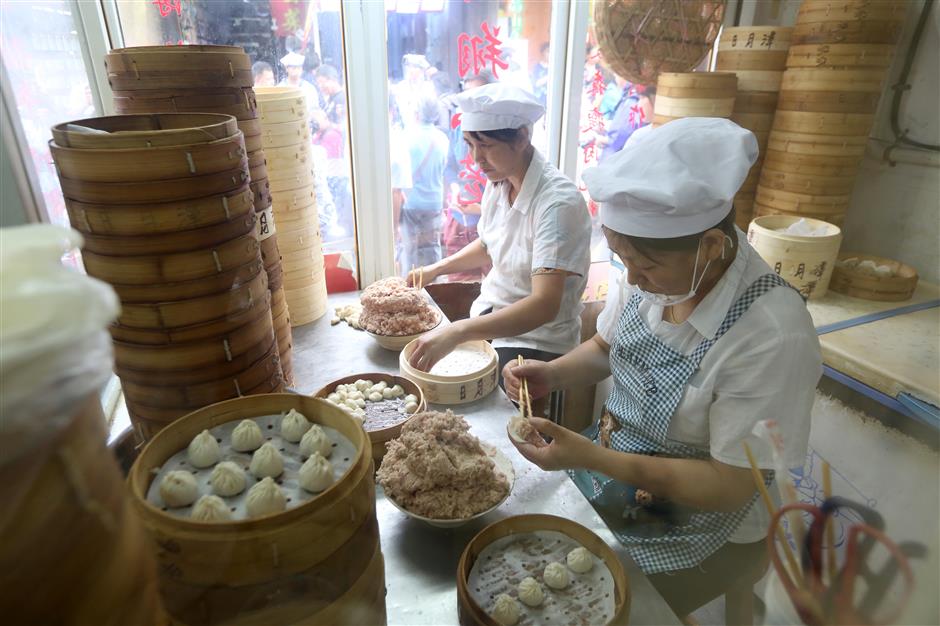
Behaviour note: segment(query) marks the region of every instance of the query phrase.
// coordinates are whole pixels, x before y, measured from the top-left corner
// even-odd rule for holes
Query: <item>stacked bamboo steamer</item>
[[[283,277],[272,209],[270,189],[261,137],[261,126],[254,92],[250,58],[241,47],[234,46],[185,45],[122,48],[110,51],[104,58],[117,112],[134,114],[172,112],[193,112],[220,113],[234,116],[244,136],[254,208],[259,217],[258,227],[262,258],[275,308],[284,302]],[[285,380],[292,383],[290,322],[285,314],[278,319],[276,325],[280,357]]]
[[[734,108],[738,80],[733,72],[688,72],[686,73],[661,73],[658,78],[656,96],[654,104],[654,113],[653,128],[675,119],[687,117],[711,117],[730,118]]]
[[[731,119],[740,126],[752,131],[758,139],[759,156],[734,200],[737,225],[746,231],[753,215],[754,200],[777,104],[782,77],[785,69],[792,28],[771,26],[725,27],[719,39],[716,70],[733,72],[738,76],[737,93]]]
[[[284,281],[286,304],[283,315],[289,310],[291,325],[297,326],[309,323],[325,314],[327,297],[322,246],[314,185],[313,159],[306,102],[301,89],[294,87],[267,87],[256,90],[261,119],[262,145],[265,152],[275,220],[278,225],[278,237]]]
[[[179,416],[208,404],[243,395],[282,390],[283,378],[273,327],[267,274],[263,270],[243,137],[232,116],[213,114],[153,114],[106,117],[76,121],[54,126],[51,148],[71,223],[84,237],[83,261],[88,274],[110,283],[121,298],[122,313],[110,329],[114,341],[115,371],[120,376],[129,412],[140,434],[146,439]]]
[[[781,214],[819,219],[838,225],[843,223],[883,86],[907,7],[905,0],[803,0],[793,31],[775,117],[755,199],[755,215]]]

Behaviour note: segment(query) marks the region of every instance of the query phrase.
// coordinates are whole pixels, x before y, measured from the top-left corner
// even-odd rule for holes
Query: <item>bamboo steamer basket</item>
[[[654,105],[654,126],[660,125],[669,121],[683,117],[730,117],[733,111],[737,87],[737,77],[731,72],[690,72],[688,73],[664,73],[659,76],[657,87],[657,96]]]
[[[52,126],[53,139],[58,146],[77,149],[145,149],[172,146],[209,143],[234,136],[239,130],[236,121],[229,116],[201,113],[162,113],[147,115],[121,115],[81,119]],[[70,130],[70,125],[105,131],[109,134],[92,133]]]
[[[321,239],[319,229],[315,220],[312,225],[303,227],[296,229],[286,230],[279,227],[278,234],[278,246],[282,257],[289,257],[291,253],[304,251],[308,249],[316,250],[321,249]]]
[[[740,51],[751,53],[757,53],[787,51],[790,45],[790,39],[793,28],[778,26],[738,26],[738,27],[724,27],[718,42],[718,53]]]
[[[267,273],[260,271],[250,280],[241,284],[236,284],[228,291],[194,299],[146,304],[127,303],[122,305],[122,310],[118,320],[118,326],[149,331],[159,331],[156,336],[162,336],[172,329],[180,329],[222,320],[229,324],[242,313],[255,309],[269,297]],[[137,341],[126,339],[134,343],[154,343],[149,341]],[[217,333],[209,333],[197,338],[210,337]],[[238,328],[237,323],[228,330]],[[180,333],[181,337],[188,335]],[[181,338],[177,342],[186,340]]]
[[[272,312],[272,316],[276,317],[287,312],[287,303],[285,290],[281,289],[272,293],[271,308]]]
[[[296,189],[297,186],[275,189],[273,185],[276,183],[286,183],[298,179],[302,181],[302,186],[309,186],[314,184],[314,172],[312,160],[301,161],[296,159],[289,161],[282,160],[278,162],[279,167],[273,168],[268,177],[272,185],[272,191],[276,191],[286,189]]]
[[[760,113],[744,113],[735,111],[731,114],[730,119],[743,128],[754,131],[761,132],[767,132],[771,130],[773,126],[774,114]]]
[[[204,340],[171,345],[153,346],[114,341],[115,362],[118,369],[129,368],[150,371],[177,371],[228,363],[234,358],[260,345],[268,345],[274,337],[272,321],[269,311],[265,310],[258,317],[239,328],[219,336]]]
[[[257,96],[260,101],[274,105],[279,105],[281,109],[285,106],[282,102],[294,100],[298,98],[303,98],[303,92],[299,87],[289,86],[263,86],[256,89]]]
[[[316,205],[316,197],[314,185],[312,184],[306,187],[288,192],[278,194],[277,198],[273,203],[276,213],[283,213],[301,209],[305,209]]]
[[[586,527],[564,518],[551,515],[529,514],[509,517],[489,525],[477,534],[464,548],[457,566],[457,595],[459,623],[463,626],[500,626],[497,622],[481,607],[474,600],[468,587],[470,573],[476,561],[485,548],[498,539],[515,534],[549,531],[559,532],[571,538],[603,561],[612,575],[615,591],[615,612],[607,624],[624,625],[628,623],[631,601],[631,590],[627,576],[617,555],[600,537]]]
[[[298,120],[293,122],[273,123],[265,124],[261,133],[262,143],[265,149],[293,146],[299,144],[305,144],[311,141],[311,135],[309,126],[306,120]]]
[[[273,205],[273,199],[270,190],[270,182],[266,179],[255,179],[250,182],[249,186],[251,190],[254,204],[256,211],[263,210]]]
[[[109,51],[105,58],[105,66],[110,71],[128,72],[154,70],[183,69],[190,71],[213,70],[251,70],[251,61],[243,48],[236,46],[210,45],[184,45],[182,46],[144,46],[119,48]]]
[[[755,201],[759,204],[793,213],[815,213],[837,215],[841,215],[845,213],[851,198],[850,194],[840,196],[834,195],[821,195],[805,194],[774,189],[759,184],[756,193]]]
[[[869,260],[880,266],[885,265],[890,267],[895,274],[891,276],[872,276],[854,269],[836,264],[831,279],[830,290],[849,296],[868,300],[893,302],[910,300],[913,296],[918,280],[918,272],[912,267],[899,261],[873,255],[844,252],[838,256],[839,261],[851,258],[855,258],[861,261]]]
[[[153,553],[129,498],[125,497],[121,471],[107,446],[106,420],[96,393],[72,405],[70,414],[57,416],[67,421],[63,428],[41,448],[0,465],[5,499],[0,547],[0,583],[3,587],[5,621],[11,624],[132,624],[152,626],[168,624],[158,594],[156,568]],[[23,443],[3,439],[3,450]],[[55,416],[35,415],[36,419],[48,419]]]
[[[774,92],[743,91],[739,91],[736,96],[733,110],[737,113],[760,114],[768,114],[772,116],[777,109],[778,98],[779,94]]]
[[[306,121],[307,112],[303,97],[292,99],[288,105],[279,106],[288,101],[263,101],[260,107],[262,125],[269,123],[281,123],[297,121]]]
[[[903,17],[895,20],[871,21],[850,20],[838,21],[797,22],[791,35],[791,45],[842,43],[849,44],[887,44],[894,43],[898,40],[903,24]]]
[[[260,135],[262,131],[261,122],[260,118],[254,118],[250,119],[240,119],[237,124],[240,130],[247,136],[253,136]]]
[[[851,21],[874,22],[903,20],[907,8],[905,0],[806,0],[801,3],[796,22],[800,24],[806,23],[840,21]]]
[[[183,108],[171,101],[169,102],[163,99],[150,99],[137,97],[132,99],[125,99],[120,104],[120,110],[126,113],[169,112],[192,110],[208,113],[229,115],[241,120],[254,118],[257,114],[256,110],[250,105],[244,102],[236,104],[212,105],[207,104]]]
[[[892,63],[895,45],[891,44],[834,44],[804,44],[791,47],[786,63],[788,68],[807,67],[820,67],[829,66],[846,68],[855,67],[874,67],[887,69]]]
[[[69,199],[92,204],[104,204],[111,203],[120,205],[135,204],[149,204],[178,201],[220,195],[227,195],[241,188],[248,180],[247,160],[244,160],[238,167],[219,173],[184,178],[155,181],[120,183],[107,183],[78,181],[59,176],[60,185],[64,196]]]
[[[738,227],[745,232],[753,216],[755,193],[751,192],[743,192],[739,191],[734,197],[733,204],[736,213],[735,222]]]
[[[818,299],[826,294],[842,238],[841,229],[827,222],[809,218],[810,225],[815,228],[825,227],[827,235],[816,237],[786,234],[778,231],[787,227],[801,218],[783,215],[759,216],[750,223],[747,240],[770,267],[808,299]]]
[[[824,157],[832,156],[837,157],[856,157],[860,158],[864,156],[868,140],[867,136],[825,135],[790,132],[775,129],[771,132],[767,146],[768,150],[773,150],[788,153]]]
[[[245,371],[233,376],[206,383],[183,386],[159,386],[145,385],[128,381],[122,382],[122,389],[126,397],[135,403],[153,407],[171,409],[182,406],[194,406],[199,407],[242,396],[243,392],[253,389],[282,375],[279,360],[275,355],[257,361]]]
[[[110,327],[111,336],[116,340],[135,344],[160,345],[183,343],[200,340],[224,334],[240,327],[259,316],[263,310],[270,309],[272,296],[265,285],[259,296],[246,308],[242,306],[225,314],[221,318],[205,322],[197,322],[187,325],[169,328],[144,328],[115,324]],[[122,305],[122,315],[127,315],[133,310],[139,307],[148,312],[157,307],[165,307],[173,303],[163,303],[159,305]]]
[[[246,135],[244,138],[246,150],[248,153],[255,152],[264,148],[263,142],[263,138],[261,134],[256,134],[254,135]]]
[[[319,247],[311,248],[296,251],[292,254],[287,256],[282,255],[281,262],[281,267],[284,273],[284,277],[285,281],[294,276],[296,272],[318,271],[322,271],[324,264],[322,255],[322,251]]]
[[[852,156],[844,157],[831,156],[826,157],[803,155],[771,150],[764,153],[764,168],[772,170],[797,174],[807,174],[823,176],[853,176],[857,172],[860,159]]]
[[[201,228],[146,236],[115,236],[85,235],[83,249],[95,253],[112,256],[132,256],[158,254],[172,254],[192,251],[216,246],[241,236],[254,232],[256,227],[256,217],[252,212],[239,218],[230,221]]]
[[[375,493],[370,444],[361,426],[341,410],[324,401],[295,394],[270,394],[229,400],[193,412],[167,426],[148,443],[130,471],[128,482],[135,507],[156,546],[174,545],[175,550],[159,550],[162,594],[169,613],[180,623],[194,625],[221,623],[254,624],[289,623],[330,624],[385,623],[384,580],[375,512]],[[201,523],[169,515],[145,500],[153,471],[190,442],[202,430],[242,419],[297,409],[314,422],[339,430],[358,450],[354,464],[340,480],[316,498],[284,512],[256,519],[217,523]]]
[[[781,91],[805,91],[844,92],[851,93],[868,92],[881,93],[886,73],[885,68],[847,69],[830,67],[810,68],[789,68],[784,74],[781,84]]]
[[[118,257],[92,253],[83,253],[83,259],[86,270],[91,275],[111,283],[145,285],[153,283],[167,283],[194,280],[215,275],[240,267],[253,261],[257,258],[259,247],[258,240],[253,232],[209,249],[168,255]]]
[[[835,113],[825,113],[778,110],[775,116],[773,126],[774,130],[789,132],[811,134],[862,136],[868,136],[875,118],[873,114]]]
[[[371,445],[371,451],[376,470],[377,471],[386,452],[386,444],[390,441],[399,437],[403,426],[416,414],[427,411],[427,403],[421,388],[412,381],[403,377],[385,373],[366,373],[347,376],[333,381],[323,387],[313,396],[324,401],[339,385],[345,385],[354,383],[358,380],[370,380],[376,383],[384,381],[391,387],[397,384],[403,388],[407,394],[415,395],[418,399],[418,408],[416,412],[401,422],[393,426],[381,429],[366,431]]]
[[[269,290],[273,292],[282,287],[283,285],[283,271],[279,264],[278,265],[267,270]]]
[[[253,77],[251,70],[236,70],[232,69],[216,70],[201,70],[187,71],[183,69],[169,69],[132,72],[108,70],[108,81],[113,91],[130,91],[179,89],[210,90],[218,88],[241,88],[252,87]]]
[[[780,90],[784,71],[744,70],[736,70],[735,73],[738,77],[738,83],[740,91],[748,93],[775,92]]]
[[[286,232],[305,231],[318,228],[319,224],[319,214],[315,203],[299,209],[280,209],[275,205],[273,209],[279,232]]]
[[[269,270],[274,266],[279,265],[280,261],[280,255],[277,243],[276,236],[272,237],[269,237],[261,242],[260,246],[262,259],[265,269]]]
[[[871,92],[806,91],[789,90],[781,93],[778,102],[778,109],[789,111],[811,111],[825,113],[875,114],[881,93]]]
[[[271,194],[277,195],[286,192],[290,192],[300,190],[311,185],[314,177],[312,168],[308,168],[302,172],[291,176],[281,177],[269,181]]]
[[[408,361],[416,346],[413,340],[401,350],[399,361],[401,375],[414,381],[423,390],[426,401],[433,404],[455,405],[474,401],[484,397],[496,388],[499,358],[495,351],[488,342],[469,342],[492,358],[486,366],[474,372],[459,376],[442,376],[420,371],[412,367]]]
[[[812,212],[808,211],[795,212],[779,209],[761,204],[757,199],[754,206],[754,217],[775,216],[784,216],[796,220],[802,218],[814,219],[821,221],[825,221],[841,228],[844,225],[845,213],[836,214]]]
[[[257,100],[253,87],[242,88],[203,90],[174,89],[160,90],[144,90],[114,91],[115,103],[138,100],[155,103],[162,102],[173,106],[174,110],[185,111],[198,111],[201,106],[232,106],[243,105],[252,110],[257,109]]]
[[[771,169],[766,165],[761,171],[760,186],[797,193],[815,195],[850,195],[854,187],[856,175],[840,176],[818,176],[806,174],[793,174],[785,172],[781,172]]]
[[[291,327],[303,326],[316,320],[323,316],[327,309],[327,296],[325,280],[316,282],[312,282],[305,287],[298,289],[290,289],[284,288],[285,296],[289,304],[289,309],[292,313],[292,317],[287,321]]]
[[[147,205],[112,205],[90,204],[69,200],[65,202],[72,227],[84,234],[86,243],[90,235],[106,237],[113,236],[157,235],[202,228],[226,222],[253,214],[253,202],[248,188],[245,184],[240,191],[226,195],[208,197],[170,203]]]
[[[256,256],[251,261],[239,267],[210,276],[188,281],[165,283],[153,283],[133,285],[111,283],[112,288],[116,291],[123,304],[138,303],[145,303],[149,304],[190,299],[228,291],[235,286],[251,280],[263,268],[260,258]]]

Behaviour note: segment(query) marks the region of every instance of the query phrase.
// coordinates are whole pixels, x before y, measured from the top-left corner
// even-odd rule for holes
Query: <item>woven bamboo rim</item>
[[[858,174],[859,162],[849,157],[851,162],[847,164],[810,164],[800,158],[805,155],[795,155],[773,151],[773,155],[769,154],[765,155],[764,168],[778,172],[806,175],[833,177],[853,177]],[[839,159],[844,157],[829,157],[833,159]]]
[[[272,337],[269,341],[256,345],[242,354],[233,356],[231,361],[209,367],[184,369],[176,371],[149,369],[138,369],[127,367],[120,367],[115,369],[115,373],[121,378],[122,382],[126,380],[145,385],[158,386],[183,386],[214,381],[234,376],[250,367],[254,363],[263,358],[278,357],[278,348],[276,339]]]
[[[657,87],[657,98],[661,95],[676,98],[712,98],[716,99],[721,98],[734,97],[738,94],[737,87],[731,89],[725,85],[715,86],[711,86],[704,84],[697,86],[673,85],[660,83]],[[716,73],[700,73],[703,75],[716,75]],[[728,72],[721,72],[722,76],[728,74]]]
[[[143,75],[153,72],[163,72],[169,70],[188,72],[216,71],[221,72],[251,71],[251,59],[242,49],[239,53],[188,51],[176,54],[168,53],[162,50],[125,49],[109,51],[105,56],[105,66],[109,73],[128,74],[139,73]]]
[[[279,172],[292,169],[296,169],[298,175],[312,172],[314,166],[312,154],[308,151],[304,150],[299,150],[289,155],[265,153],[269,169]],[[276,148],[273,150],[284,150]]]
[[[691,0],[680,2],[661,2],[657,0],[622,0],[618,2],[597,2],[594,6],[594,31],[604,58],[614,72],[632,82],[642,84],[654,84],[662,72],[687,72],[698,66],[707,55],[718,35],[726,2]]]
[[[791,91],[781,92],[778,104],[779,110],[843,113],[872,114],[876,112],[881,93],[867,92],[854,92],[856,93],[817,91]]]
[[[110,282],[123,304],[138,303],[148,304],[186,300],[229,291],[232,287],[250,280],[263,268],[260,258],[256,257],[249,262],[239,267],[210,276],[188,281],[161,283],[149,283],[141,285],[129,285]]]
[[[127,328],[164,331],[220,322],[240,315],[250,310],[255,310],[256,316],[261,312],[257,305],[264,302],[268,293],[268,278],[265,272],[259,271],[255,276],[245,282],[233,285],[228,291],[192,299],[169,302],[133,304],[129,303],[122,306],[122,311],[117,321],[118,326]],[[242,321],[246,323],[256,318],[251,317]],[[233,330],[238,325],[231,325],[227,330]],[[199,338],[210,337],[214,334],[206,334]],[[150,333],[157,336],[166,333]],[[153,343],[140,341],[135,343]]]
[[[842,214],[846,212],[851,198],[850,194],[840,195],[806,194],[775,189],[759,185],[756,191],[755,202],[771,208],[779,209],[783,211],[795,213],[807,212],[817,214]]]
[[[735,50],[752,52],[783,51],[788,50],[790,38],[793,28],[778,26],[740,26],[736,27],[724,27],[718,42],[718,53]]]
[[[213,247],[247,234],[252,233],[255,229],[256,215],[250,212],[245,215],[222,223],[196,229],[144,236],[111,236],[85,235],[83,249],[98,254],[117,257],[184,253]]]
[[[738,87],[741,92],[779,92],[784,71],[753,71],[739,70],[735,73],[738,77]]]
[[[263,86],[255,88],[260,99],[267,100],[278,100],[291,97],[302,96],[303,91],[298,87],[283,85],[277,86]]]
[[[655,113],[662,116],[683,117],[730,117],[734,107],[734,97],[728,97],[717,99],[683,98],[673,98],[666,96],[657,95],[654,106]]]
[[[240,132],[229,138],[210,143],[131,150],[95,150],[63,148],[50,141],[49,147],[59,174],[70,179],[91,182],[137,182],[184,178],[228,171],[239,166],[245,155],[242,136]]]
[[[854,258],[873,261],[878,266],[888,265],[896,275],[883,277],[869,275],[837,264],[834,268],[829,288],[835,292],[854,297],[877,301],[905,301],[912,298],[918,282],[918,274],[915,268],[896,260],[873,255],[848,252],[839,253],[839,260]]]
[[[879,0],[875,2],[868,0],[806,0],[801,3],[797,18],[797,24],[834,21],[838,22],[845,21],[869,22],[888,21],[899,21],[904,19],[907,7],[907,3],[903,0]]]
[[[260,117],[262,125],[270,123],[280,123],[300,120],[304,122],[307,118],[307,112],[305,107],[301,105],[296,105],[292,108],[277,110],[269,110],[266,108],[261,108],[260,113]]]
[[[657,81],[657,96],[662,88],[681,88],[699,90],[707,89],[724,90],[725,97],[733,97],[737,90],[737,76],[732,72],[719,72],[665,72],[660,74]]]
[[[766,163],[761,172],[760,185],[774,189],[806,194],[833,195],[847,195],[851,193],[855,183],[856,173],[842,176],[818,176],[807,174],[793,174],[770,169]]]
[[[529,514],[508,517],[487,526],[468,542],[461,555],[457,568],[457,599],[459,625],[464,626],[500,626],[488,613],[475,602],[468,588],[469,576],[473,566],[484,549],[498,539],[511,535],[544,531],[559,532],[569,537],[602,560],[612,576],[614,585],[614,613],[606,624],[613,626],[622,626],[628,624],[631,604],[631,589],[629,580],[617,555],[604,540],[587,528],[568,519],[550,515]]]
[[[109,329],[113,339],[129,343],[149,345],[167,345],[202,340],[222,335],[244,325],[258,316],[266,308],[270,309],[271,295],[267,288],[266,275],[262,271],[260,275],[265,277],[264,288],[250,306],[240,311],[235,310],[227,311],[219,319],[171,328],[142,328],[112,324]],[[159,305],[152,305],[142,312],[153,316],[147,321],[160,323],[162,311],[167,310],[167,305],[174,305],[178,303],[163,303]],[[122,313],[130,308],[135,310],[127,314],[141,318],[136,311],[147,305],[129,305],[122,305]],[[180,308],[176,308],[172,314],[187,313]],[[179,303],[181,305],[193,302],[192,300]],[[201,311],[199,317],[208,317]],[[217,303],[212,304],[218,308]]]
[[[59,181],[64,196],[69,199],[95,204],[114,204],[118,205],[139,204],[150,204],[200,198],[218,195],[227,195],[241,188],[248,181],[247,160],[238,167],[222,172],[179,179],[169,179],[157,181],[118,183],[108,183],[77,181],[60,176]]]
[[[119,103],[115,102],[116,109],[124,113],[172,112],[183,111],[199,111],[207,113],[230,115],[240,121],[254,119],[258,116],[255,109],[245,104],[223,105],[203,105],[184,108],[174,103],[161,100],[149,100],[141,98],[130,100],[125,100]]]
[[[869,67],[888,68],[892,62],[895,45],[891,44],[805,44],[793,46],[790,50],[786,63],[788,68],[833,66],[840,67]]]
[[[305,162],[297,160],[289,162],[280,161],[277,167],[272,167],[268,178],[272,185],[275,183],[281,183],[298,179],[304,181],[303,186],[309,186],[314,184],[314,173],[312,159]]]
[[[265,148],[265,152],[266,156],[269,160],[274,159],[282,161],[301,161],[311,159],[312,155],[309,144],[298,142],[292,145],[269,148]]]
[[[293,254],[303,252],[309,249],[313,250],[313,255],[322,254],[322,242],[318,228],[316,226],[301,231],[288,231],[288,233],[280,233],[278,241],[278,246],[282,257],[290,258]]]
[[[244,105],[252,109],[256,109],[257,101],[253,88],[235,87],[237,88],[218,88],[210,91],[199,89],[136,90],[128,91],[113,91],[115,102],[129,100],[133,101],[138,99],[149,102],[162,101],[173,103],[183,111],[193,111],[202,106]]]
[[[153,235],[196,229],[221,223],[254,213],[250,192],[246,185],[237,193],[178,202],[148,205],[107,205],[89,204],[66,199],[65,203],[72,227],[87,235],[117,236]]]
[[[281,179],[269,179],[270,191],[275,194],[300,190],[306,187],[309,187],[314,176],[312,171],[304,175]]]
[[[262,261],[265,269],[269,269],[280,262],[280,254],[278,248],[276,235],[261,242],[260,248]]]
[[[761,113],[773,115],[777,108],[778,96],[777,92],[743,92],[738,92],[735,100],[734,111],[744,113]]]
[[[864,156],[868,140],[867,136],[824,135],[803,133],[795,133],[778,130],[772,130],[766,148],[783,152],[821,156],[825,155],[838,156]]]
[[[150,346],[114,341],[115,364],[119,368],[130,368],[144,370],[177,371],[228,363],[235,357],[245,353],[258,345],[267,345],[274,336],[272,321],[269,310],[265,309],[258,317],[241,327],[218,337],[182,344],[173,344],[161,346]]]
[[[232,137],[238,132],[237,122],[229,116],[206,113],[156,113],[147,115],[122,115],[80,119],[52,126],[53,139],[57,145],[66,148],[95,150],[141,149],[209,143]],[[68,129],[69,124],[108,132],[108,134],[87,133]]]
[[[818,219],[832,224],[841,228],[844,224],[845,214],[835,214],[807,212],[795,212],[787,211],[764,205],[756,201],[754,207],[754,218],[772,215],[784,215],[792,217]]]
[[[270,149],[286,147],[290,147],[302,144],[309,144],[313,139],[308,127],[304,124],[305,130],[294,131],[290,133],[280,133],[262,134],[262,144],[265,149]]]
[[[316,202],[315,186],[312,184],[306,187],[286,192],[279,192],[274,199],[274,205],[275,213],[284,212],[289,212],[299,210],[304,210],[311,206],[315,206]]]
[[[791,45],[843,43],[866,44],[893,44],[897,42],[903,25],[903,19],[873,22],[851,21],[830,21],[810,23],[797,23],[791,35]]]
[[[781,91],[816,91],[873,92],[880,93],[886,73],[883,68],[856,69],[846,69],[827,67],[818,68],[796,68],[788,69],[784,74],[781,84]]]
[[[755,131],[770,131],[773,125],[773,114],[757,113],[751,113],[735,112],[731,114],[730,119],[740,126]]]
[[[253,232],[208,249],[176,254],[150,256],[114,257],[88,252],[82,255],[86,270],[91,275],[110,283],[137,285],[147,285],[155,283],[179,282],[209,277],[240,267],[257,259],[259,248],[259,241]]]
[[[305,117],[306,113],[306,103],[303,94],[299,88],[290,87],[290,93],[285,93],[277,97],[272,97],[268,90],[273,88],[265,88],[264,95],[259,97],[259,105],[265,114],[273,112],[289,112],[293,114],[297,111],[301,111],[303,115],[297,117]]]
[[[737,50],[733,51],[719,51],[716,60],[716,69],[720,71],[730,71],[735,72],[739,70],[758,71],[783,71],[787,66],[787,58],[788,52],[784,50],[770,51],[758,51]]]
[[[259,135],[247,136],[244,137],[245,145],[246,152],[250,153],[265,149],[264,148],[261,134],[257,134]]]
[[[171,70],[139,72],[108,72],[108,81],[114,91],[129,91],[155,89],[202,89],[229,88],[250,88],[253,84],[253,76],[251,70],[205,70],[188,72],[175,69]]]
[[[278,211],[276,206],[274,210],[279,232],[282,230],[287,233],[293,232],[299,230],[305,230],[313,227],[319,223],[318,216],[318,212],[315,205],[312,205],[307,208],[289,211]]]
[[[824,113],[778,110],[775,116],[773,129],[788,132],[815,134],[859,136],[867,136],[871,129],[875,116],[870,114],[836,113]]]

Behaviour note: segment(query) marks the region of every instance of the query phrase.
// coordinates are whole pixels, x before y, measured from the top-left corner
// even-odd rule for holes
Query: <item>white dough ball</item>
[[[351,399],[347,399],[343,404],[344,404],[344,406],[352,410],[359,408],[357,403],[356,400]]]
[[[499,594],[495,599],[492,614],[493,619],[503,626],[514,626],[519,620],[521,616],[521,608],[516,600],[507,594]]]
[[[315,453],[318,453],[325,457],[329,457],[332,452],[332,443],[323,429],[318,425],[314,424],[305,434],[301,440],[299,448],[301,455],[306,456],[311,456]]]
[[[234,462],[228,461],[224,461],[215,466],[212,471],[209,481],[212,488],[213,492],[221,496],[228,497],[236,495],[240,493],[245,489],[247,480],[244,470]]]
[[[357,401],[361,399],[364,399],[365,397],[364,393],[360,391],[356,391],[347,396],[347,399],[351,399],[352,400]]]
[[[253,455],[249,467],[250,472],[257,478],[272,477],[278,477],[283,471],[283,460],[281,455],[277,448],[270,442],[265,442]]]
[[[190,463],[197,468],[203,468],[211,466],[218,462],[221,457],[221,451],[217,440],[207,430],[203,430],[200,434],[195,437],[190,443],[187,450],[187,456]]]
[[[195,478],[190,472],[183,470],[175,470],[167,473],[162,480],[160,484],[159,490],[161,498],[166,506],[173,508],[188,506],[196,500],[199,494],[197,483]]]
[[[348,397],[346,390],[337,392],[337,395],[340,402],[345,401]]]
[[[392,389],[390,388],[386,388],[381,391],[382,398],[385,399],[391,399],[395,397],[395,395]]]
[[[248,452],[253,451],[260,447],[264,441],[264,436],[258,424],[252,420],[244,419],[235,428],[232,433],[231,440],[232,448],[237,451],[242,452]]]
[[[409,414],[411,414],[415,413],[418,409],[418,404],[415,402],[408,402],[405,406],[405,412]]]
[[[409,403],[417,403],[418,401],[418,397],[412,394],[410,394],[405,396],[404,400],[406,404]]]
[[[311,424],[304,415],[292,408],[282,419],[280,431],[283,438],[288,441],[294,443],[299,442],[304,434],[311,426]]]
[[[283,511],[286,509],[286,497],[278,485],[270,477],[267,477],[250,488],[246,496],[246,508],[247,512],[250,517],[257,517]]]
[[[383,394],[380,392],[372,392],[369,396],[369,401],[374,402],[379,402],[383,400]]]
[[[517,590],[519,600],[528,606],[535,607],[541,605],[544,600],[544,592],[537,580],[531,577],[527,577],[519,583]]]
[[[545,568],[543,574],[543,579],[546,585],[554,589],[564,589],[569,585],[570,581],[567,568],[561,562],[551,562]]]
[[[373,388],[374,389],[379,392],[388,387],[388,383],[385,381],[380,381],[374,385]]]
[[[232,516],[230,509],[222,499],[215,495],[203,495],[195,504],[191,511],[190,517],[195,520],[209,522],[217,522],[231,520]]]
[[[367,381],[362,379],[360,379],[355,382],[355,386],[358,391],[363,391],[367,389],[372,386],[371,381]]]
[[[394,396],[395,397],[399,397],[403,395],[404,395],[404,390],[402,386],[398,384],[395,384],[391,389]]]
[[[568,568],[577,573],[582,574],[591,570],[594,564],[592,555],[585,547],[578,547],[569,552],[566,559]]]
[[[364,398],[360,398],[355,401],[356,406],[361,409],[365,408],[366,404],[366,402]]]
[[[333,469],[331,464],[324,456],[316,451],[301,467],[298,474],[298,481],[301,487],[309,492],[318,493],[323,491],[329,487],[333,482]]]
[[[335,404],[339,401],[339,396],[338,394],[334,392],[335,393],[330,393],[327,397],[328,401]]]

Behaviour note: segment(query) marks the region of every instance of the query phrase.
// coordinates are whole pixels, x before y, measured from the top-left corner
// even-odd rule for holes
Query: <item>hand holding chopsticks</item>
[[[533,416],[531,403],[531,397],[529,393],[527,378],[519,377],[519,402],[520,414],[525,418],[530,418]],[[524,365],[524,359],[520,354],[517,358],[517,362],[520,366]]]
[[[420,291],[424,288],[424,266],[418,267],[412,264],[410,275],[412,286],[416,289]]]

